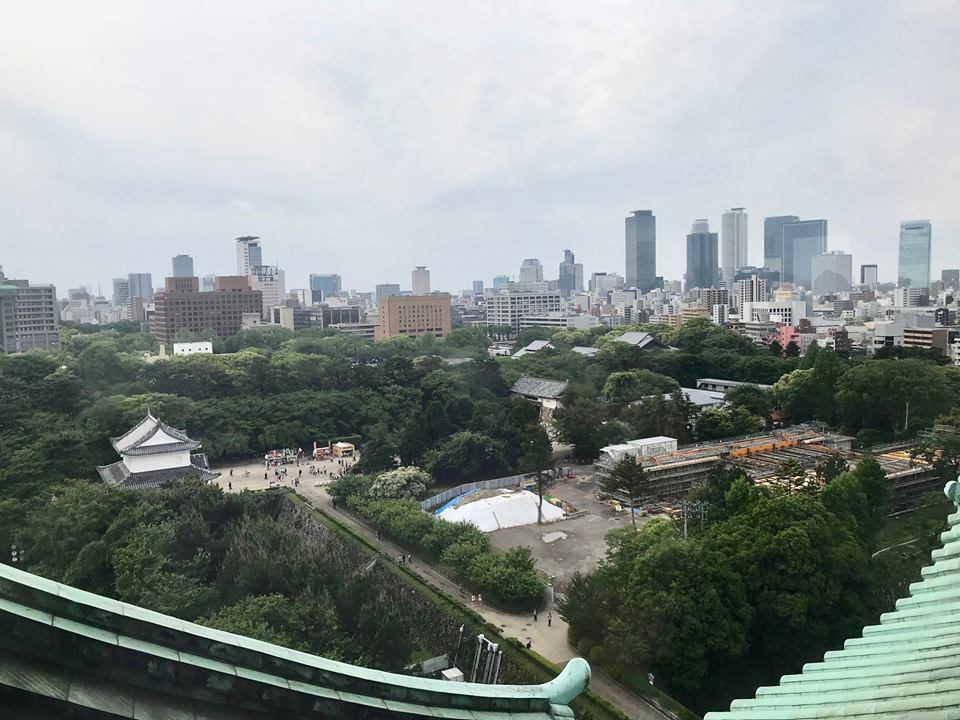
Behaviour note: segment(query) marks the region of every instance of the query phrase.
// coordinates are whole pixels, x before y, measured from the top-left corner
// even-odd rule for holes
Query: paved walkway
[[[498,627],[503,636],[516,638],[525,643],[529,641],[532,649],[551,662],[563,664],[577,654],[567,641],[567,624],[553,608],[549,608],[534,621],[532,614],[521,615],[504,612],[461,596],[461,600],[484,618],[488,622]],[[331,497],[325,492],[325,485],[330,482],[329,476],[313,476],[305,470],[299,486],[294,489],[314,506],[365,537],[389,556],[396,558],[405,550],[386,538],[377,539],[375,530],[360,522],[353,516],[333,506]],[[663,720],[669,717],[626,688],[595,669],[590,684],[591,690],[616,706],[630,718],[640,720]],[[223,473],[218,480],[222,488],[233,492],[268,489],[270,481],[264,479],[264,468],[262,463],[234,466],[232,476],[227,468],[215,468]],[[459,585],[419,558],[415,558],[408,568],[424,580],[452,597],[459,597]],[[299,468],[290,464],[283,486],[292,487]],[[339,469],[335,460],[315,464],[335,473]],[[552,620],[549,626],[547,612],[552,613]]]

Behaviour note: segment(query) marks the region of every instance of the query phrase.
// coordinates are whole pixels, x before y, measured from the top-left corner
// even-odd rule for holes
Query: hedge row
[[[509,610],[528,611],[539,606],[543,596],[544,584],[537,572],[531,552],[526,548],[514,548],[504,553],[495,549],[484,534],[474,526],[464,523],[449,523],[422,511],[418,503],[406,500],[374,499],[361,492],[348,495],[343,499],[349,508],[361,516],[373,526],[404,545],[413,549],[443,566],[472,591],[479,592],[488,600]]]

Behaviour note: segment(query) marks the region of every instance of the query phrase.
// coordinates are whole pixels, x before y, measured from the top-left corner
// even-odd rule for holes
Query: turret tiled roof
[[[146,417],[121,437],[111,438],[111,443],[116,451],[123,455],[142,455],[198,449],[202,445],[187,436],[184,432],[170,426],[148,413]]]

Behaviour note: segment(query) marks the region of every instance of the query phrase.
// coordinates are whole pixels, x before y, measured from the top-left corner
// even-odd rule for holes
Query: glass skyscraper
[[[313,302],[317,303],[334,296],[342,291],[342,283],[340,274],[310,274],[309,279],[309,284],[312,295]]]
[[[173,257],[172,262],[172,277],[194,277],[194,264],[191,256],[184,254],[180,254]]]
[[[770,270],[782,274],[783,270],[783,240],[782,229],[784,224],[800,221],[797,215],[765,217],[764,222],[764,266]]]
[[[626,287],[637,288],[643,293],[649,292],[656,287],[656,218],[650,210],[638,210],[625,220],[625,248],[626,270],[625,275]]]
[[[901,222],[900,229],[898,285],[902,287],[928,288],[930,284],[931,248],[932,226],[929,220],[913,220]]]
[[[686,236],[686,289],[690,290],[694,288],[710,288],[716,285],[718,273],[718,234],[709,232],[708,220],[698,220],[692,225],[691,233]]]
[[[783,268],[781,274],[781,282],[812,289],[812,257],[827,253],[827,220],[822,219],[783,223],[782,228],[782,256]]]

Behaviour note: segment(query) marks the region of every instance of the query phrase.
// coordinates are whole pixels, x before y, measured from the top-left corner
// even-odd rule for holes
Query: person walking
[[[548,612],[547,620],[547,624],[550,628],[552,624],[552,612]]]
[[[537,622],[538,616],[538,611],[535,609],[533,612],[533,621],[536,622]]]

